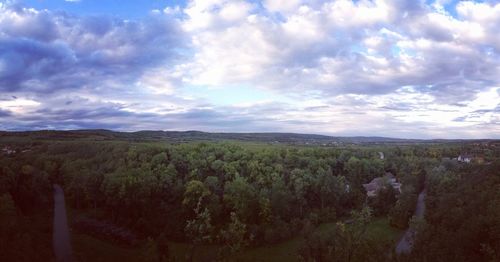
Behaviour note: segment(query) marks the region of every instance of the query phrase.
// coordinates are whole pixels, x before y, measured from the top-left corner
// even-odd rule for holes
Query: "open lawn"
[[[388,219],[385,217],[379,217],[381,218],[376,218],[372,221],[368,230],[368,234],[370,234],[373,238],[385,241],[389,241],[394,243],[394,246],[400,238],[401,238],[404,233],[404,230],[401,230],[390,226],[389,223]]]
[[[91,261],[95,262],[106,261],[118,261],[122,262],[143,261],[143,248],[136,248],[132,249],[123,247],[107,241],[103,241],[94,237],[83,234],[73,233],[72,236],[72,242],[73,254],[77,261]]]

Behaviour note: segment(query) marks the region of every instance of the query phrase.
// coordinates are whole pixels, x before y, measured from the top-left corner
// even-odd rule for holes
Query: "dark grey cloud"
[[[453,121],[458,122],[466,122],[468,118],[467,116],[461,116],[463,117],[458,117],[454,119],[453,120]]]
[[[411,111],[416,109],[417,108],[413,105],[408,103],[394,103],[392,104],[380,107],[380,109],[388,110],[393,111]]]
[[[66,89],[89,88],[107,88],[110,82],[116,85],[130,85],[147,70],[157,65],[171,64],[180,58],[176,50],[183,47],[185,39],[176,21],[167,17],[151,17],[135,21],[130,21],[108,16],[96,16],[80,17],[61,12],[28,9],[18,5],[7,6],[0,9],[6,15],[0,21],[0,90],[6,92],[22,91],[36,93],[51,93]]]
[[[500,113],[500,102],[495,108],[489,109],[482,109],[473,111],[472,113],[482,114],[483,113]]]
[[[5,117],[11,116],[12,114],[10,111],[6,110],[4,110],[0,109],[0,118]]]
[[[129,130],[132,128],[131,121],[136,121],[137,124],[140,124],[159,120],[157,115],[145,113],[135,113],[124,110],[123,106],[108,103],[104,103],[99,105],[94,104],[85,106],[81,104],[77,107],[69,109],[52,109],[48,107],[41,108],[24,115],[18,116],[11,115],[12,121],[10,125],[4,128],[8,130],[16,130],[57,129],[77,129],[100,128],[106,128],[120,130]]]
[[[60,34],[57,28],[56,20],[55,20],[52,12],[45,10],[38,10],[28,9],[19,3],[7,2],[2,10],[4,14],[13,15],[13,14],[20,17],[13,18],[11,17],[2,19],[1,29],[3,34],[13,38],[26,38],[33,39],[37,41],[48,42],[53,41],[59,38]],[[19,21],[18,18],[22,18]]]
[[[466,122],[479,123],[483,123],[484,122],[479,119],[482,117],[486,114],[493,114],[491,115],[495,116],[486,123],[497,125],[500,125],[500,104],[498,104],[495,108],[475,110],[465,115],[453,119],[453,121],[458,122]]]
[[[248,131],[259,127],[259,122],[263,119],[257,119],[253,117],[240,115],[213,109],[194,108],[185,112],[161,114],[153,113],[139,113],[127,111],[120,107],[111,105],[103,106],[96,108],[81,108],[73,110],[53,110],[45,108],[31,113],[27,116],[15,117],[9,126],[3,128],[8,130],[65,129],[77,129],[100,128],[128,131],[133,130],[156,129],[172,129],[181,130],[192,129],[222,131]],[[7,112],[6,117],[12,116]],[[0,112],[0,117],[2,117],[3,112]]]
[[[0,62],[5,65],[0,72],[0,91],[18,91],[31,81],[36,80],[44,81],[62,73],[72,67],[76,64],[76,60],[71,50],[66,45],[60,44],[49,44],[26,38],[13,38],[9,39],[0,39]]]

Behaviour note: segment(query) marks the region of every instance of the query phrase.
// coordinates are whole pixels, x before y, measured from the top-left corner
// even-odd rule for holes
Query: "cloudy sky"
[[[338,0],[334,1],[304,0],[170,0],[26,0],[0,1],[0,130],[77,129],[102,128],[124,131],[145,130],[193,130],[231,132],[290,132],[353,136],[361,135],[412,138],[500,138],[500,1],[406,0]]]

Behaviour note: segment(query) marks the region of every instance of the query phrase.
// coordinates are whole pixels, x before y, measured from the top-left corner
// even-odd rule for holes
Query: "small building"
[[[345,187],[344,192],[347,193],[351,192],[351,188],[349,184],[346,184]]]
[[[458,162],[466,163],[470,163],[473,159],[474,158],[470,155],[466,154],[462,154],[458,156],[457,159]]]
[[[5,155],[10,155],[15,153],[16,151],[8,146],[4,146],[2,149],[2,153],[7,154]]]
[[[373,179],[370,183],[364,184],[363,185],[363,186],[367,192],[367,197],[373,197],[377,196],[379,190],[388,186],[392,186],[397,192],[401,193],[401,183],[397,182],[397,180],[394,176],[393,174],[388,172],[382,177],[378,177]]]
[[[363,186],[367,192],[368,193],[366,193],[368,197],[375,197],[377,194],[378,189],[379,191],[379,185],[377,183],[373,183],[373,180],[372,182],[367,184],[363,184]]]
[[[385,157],[383,152],[378,152],[379,158],[382,160],[384,160]]]

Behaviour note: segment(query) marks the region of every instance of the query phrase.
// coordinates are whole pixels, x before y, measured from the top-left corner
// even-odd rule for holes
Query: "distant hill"
[[[0,131],[0,138],[5,137],[28,137],[35,140],[42,139],[71,140],[75,139],[92,140],[118,140],[141,141],[161,140],[182,142],[189,141],[222,141],[226,140],[237,141],[245,141],[271,143],[330,145],[333,144],[373,144],[396,143],[406,144],[409,143],[455,142],[463,140],[431,140],[405,139],[382,137],[365,137],[361,136],[349,137],[341,137],[311,134],[285,133],[215,133],[196,131],[154,131],[148,130],[133,132],[121,132],[99,129],[93,130],[74,130],[66,131],[50,130],[10,132]]]

